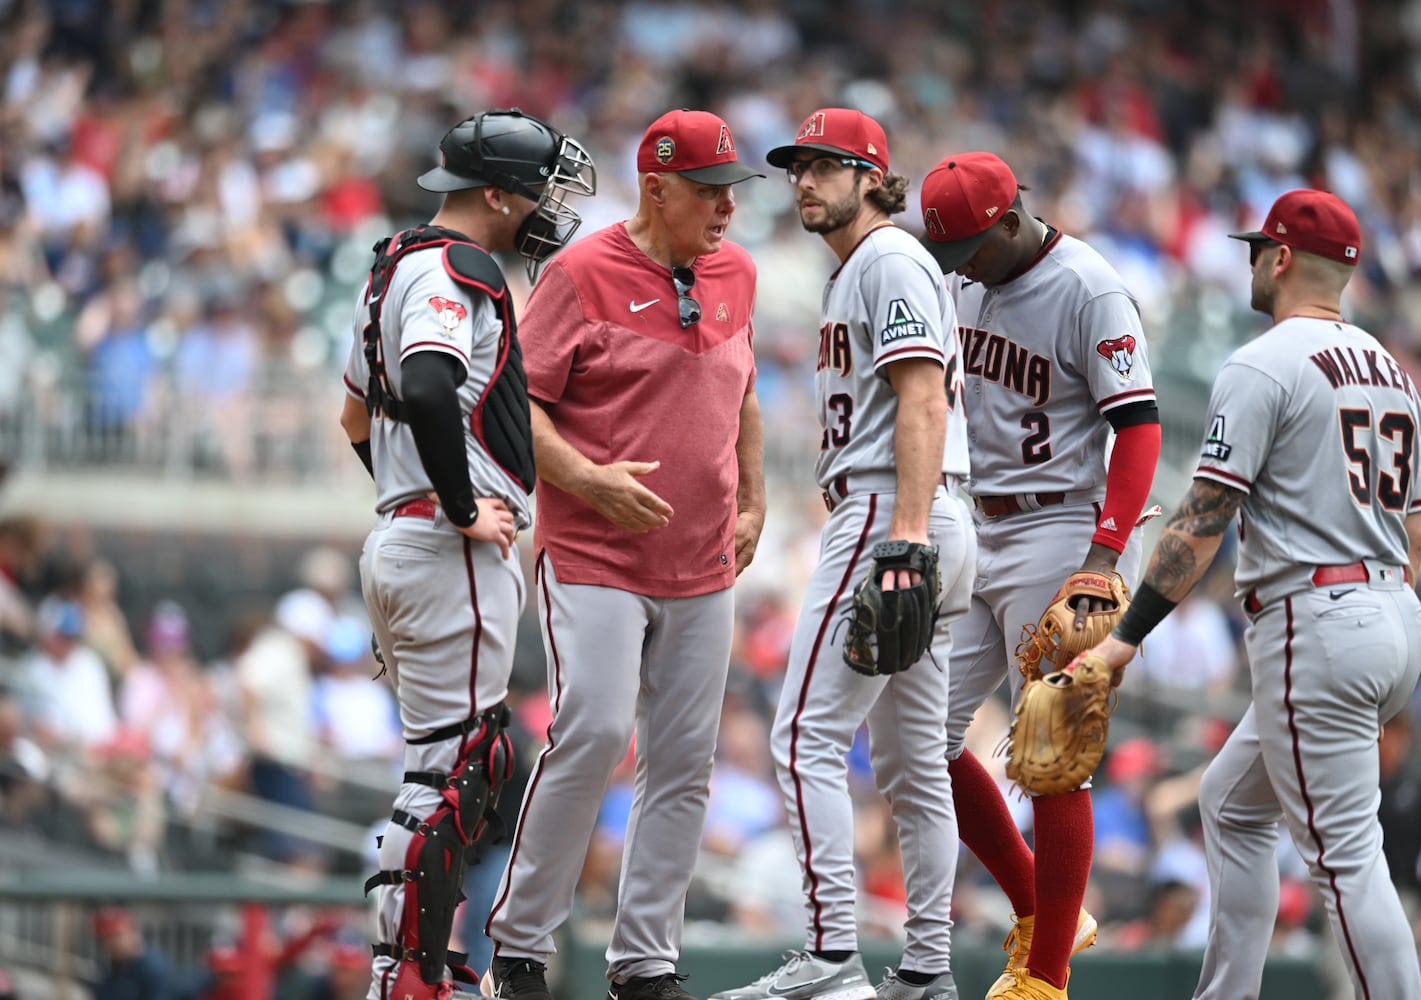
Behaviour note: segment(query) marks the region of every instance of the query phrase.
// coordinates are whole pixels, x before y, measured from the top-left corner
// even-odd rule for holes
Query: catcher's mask
[[[539,119],[515,109],[496,109],[476,114],[448,131],[441,141],[442,164],[419,177],[420,187],[435,192],[448,192],[490,185],[536,201],[535,210],[525,219],[516,236],[516,249],[525,259],[529,279],[535,281],[543,263],[568,242],[582,222],[579,214],[566,203],[570,194],[594,195],[596,190],[596,165],[581,144]]]

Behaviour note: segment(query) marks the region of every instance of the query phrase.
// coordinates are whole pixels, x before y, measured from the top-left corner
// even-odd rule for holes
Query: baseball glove
[[[843,649],[844,662],[856,672],[870,676],[898,673],[907,669],[919,660],[929,648],[938,614],[941,585],[937,549],[924,544],[899,540],[879,543],[873,548],[867,574],[855,591],[848,613],[848,627]],[[883,590],[879,582],[885,570],[916,570],[922,577],[918,583],[905,589]]]
[[[1072,671],[1060,670],[1027,682],[1016,709],[1010,732],[1006,774],[1028,794],[1055,795],[1075,790],[1091,776],[1101,761],[1106,745],[1111,707],[1111,672],[1103,658],[1087,654]]]
[[[1129,591],[1119,574],[1090,571],[1078,571],[1071,574],[1058,591],[1037,622],[1023,627],[1022,638],[1016,649],[1017,666],[1028,682],[1054,670],[1064,669],[1078,654],[1092,648],[1108,636],[1130,604]],[[1105,600],[1114,605],[1106,610],[1088,613],[1084,629],[1077,631],[1074,625],[1078,600]]]

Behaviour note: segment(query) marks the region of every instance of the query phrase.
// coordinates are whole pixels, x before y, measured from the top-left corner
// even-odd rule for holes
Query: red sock
[[[949,763],[960,838],[989,872],[1007,896],[1017,917],[1031,916],[1035,911],[1034,860],[1007,807],[999,787],[977,758],[965,749],[961,756]]]
[[[1065,989],[1069,960],[1092,862],[1094,829],[1089,789],[1080,789],[1063,795],[1037,797],[1033,798],[1036,854],[1035,880],[1038,913],[1027,963],[1030,972],[1060,989]]]

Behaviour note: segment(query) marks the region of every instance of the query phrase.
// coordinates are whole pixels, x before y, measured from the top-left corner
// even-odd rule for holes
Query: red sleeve
[[[1161,425],[1157,422],[1130,425],[1118,431],[1107,469],[1107,485],[1102,514],[1092,541],[1122,552],[1147,500],[1152,485],[1161,445]]]
[[[518,336],[522,348],[529,393],[535,400],[554,405],[561,400],[584,331],[583,312],[575,284],[560,261],[554,261],[544,271],[534,286],[523,315],[518,320]]]

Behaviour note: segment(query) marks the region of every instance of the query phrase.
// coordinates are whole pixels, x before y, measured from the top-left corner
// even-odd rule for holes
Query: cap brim
[[[1230,238],[1248,242],[1276,242],[1273,238],[1260,231],[1252,231],[1246,232],[1228,234]]]
[[[857,154],[839,147],[820,143],[796,143],[788,145],[777,147],[769,151],[766,156],[767,162],[777,168],[785,168],[794,160],[796,151],[807,150],[818,151],[856,160],[860,158]]]
[[[433,192],[444,193],[490,185],[488,181],[481,178],[459,175],[441,166],[434,168],[419,176],[417,183],[422,189]]]
[[[990,225],[986,230],[973,236],[954,241],[942,242],[935,241],[925,235],[919,241],[932,257],[936,260],[944,274],[951,274],[970,260],[985,241],[991,229]]]
[[[764,174],[755,171],[739,161],[733,161],[690,170],[678,171],[681,176],[698,183],[713,185],[723,185],[734,184],[755,177],[764,178]]]

